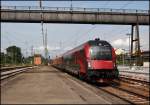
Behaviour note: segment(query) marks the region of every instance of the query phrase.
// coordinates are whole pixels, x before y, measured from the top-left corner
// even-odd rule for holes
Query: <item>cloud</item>
[[[73,48],[71,46],[63,47],[62,48],[58,46],[48,46],[47,49],[48,47],[48,51],[50,54],[57,55],[64,53],[69,50]],[[40,47],[35,47],[33,48],[35,53],[39,53],[44,54],[44,46],[38,46]]]
[[[74,47],[67,46],[69,47],[65,47],[64,50],[67,51],[72,49]]]
[[[6,49],[2,48],[1,47],[1,52],[2,52],[6,53]]]
[[[47,46],[48,50],[52,51],[55,50],[60,50],[60,47],[54,46]],[[34,47],[34,50],[44,51],[44,46],[39,46],[41,47]]]
[[[116,49],[115,53],[118,55],[125,53],[126,52],[122,49]]]
[[[114,47],[120,47],[118,48],[127,47],[129,46],[129,38],[122,39],[120,38],[118,39],[117,39],[111,42]]]

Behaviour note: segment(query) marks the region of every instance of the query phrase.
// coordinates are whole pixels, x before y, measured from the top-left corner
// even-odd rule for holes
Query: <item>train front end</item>
[[[89,42],[88,52],[87,55],[88,53],[87,57],[88,55],[87,64],[87,69],[88,79],[89,77],[91,81],[92,80],[98,82],[102,82],[102,83],[111,81],[113,79],[118,78],[119,73],[118,72],[116,65],[116,57],[115,52],[113,48],[108,42],[99,40],[97,40]]]

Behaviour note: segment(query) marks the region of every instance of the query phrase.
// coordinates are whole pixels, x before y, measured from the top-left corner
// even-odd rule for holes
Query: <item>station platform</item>
[[[98,90],[94,87],[68,74],[60,71],[50,66],[41,66],[27,71],[7,80],[1,82],[1,104],[121,104],[129,104],[119,98],[115,97],[100,90]]]

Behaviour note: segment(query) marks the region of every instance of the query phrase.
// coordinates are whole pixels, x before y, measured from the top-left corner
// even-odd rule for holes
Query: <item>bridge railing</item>
[[[1,6],[1,9],[16,10],[42,10],[57,11],[77,11],[92,12],[108,12],[123,13],[143,13],[150,14],[150,11],[148,10],[143,10],[129,9],[117,9],[103,8],[88,8],[74,7],[73,8],[69,7],[47,7],[45,6],[41,8],[38,6]]]

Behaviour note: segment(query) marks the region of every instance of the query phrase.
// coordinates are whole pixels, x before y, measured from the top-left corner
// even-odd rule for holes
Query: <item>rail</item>
[[[121,99],[130,103],[131,104],[136,105],[134,104],[138,105],[139,104],[144,105],[148,105],[149,101],[148,98],[149,100],[149,96],[147,93],[146,95],[147,91],[142,91],[139,89],[135,89],[135,87],[130,87],[130,84],[129,86],[121,85],[123,86],[118,86],[110,85],[112,86],[104,87],[98,87],[97,85],[97,88],[104,91],[117,97]]]
[[[15,75],[23,72],[34,67],[29,66],[31,67],[27,66],[26,67],[24,66],[22,67],[15,67],[17,68],[13,67],[11,68],[12,67],[6,68],[1,68],[1,80],[3,80],[10,77],[15,76]]]
[[[126,79],[135,81],[148,84],[150,83],[149,78],[150,77],[145,77],[135,76],[123,74],[120,74],[119,78],[125,78]]]
[[[10,70],[18,69],[21,68],[30,67],[32,66],[12,66],[14,67],[11,66],[9,67],[1,67],[0,71],[2,72]]]
[[[111,82],[110,82],[109,86],[108,84],[90,83],[92,84],[88,83],[92,86],[96,87],[98,89],[108,93],[109,94],[110,94],[123,100],[129,103],[129,104],[138,105],[138,104],[143,105],[148,105],[149,101],[149,84],[147,84],[147,82],[139,80],[133,79],[129,77],[130,78],[122,78],[116,79]],[[58,67],[54,66],[56,68],[60,70],[62,70]],[[84,82],[83,84],[85,85]],[[92,91],[92,88],[91,89]]]
[[[69,7],[48,7],[44,6],[41,8],[38,6],[1,6],[1,10],[3,9],[7,10],[5,9],[10,10],[40,10],[45,11],[43,10],[47,11],[45,10],[54,11],[70,11],[75,12],[73,11],[86,12],[100,12],[98,13],[102,12],[106,12],[111,13],[113,12],[118,13],[141,13],[150,14],[150,11],[148,10],[143,10],[129,9],[117,9],[103,8],[88,8],[74,7],[73,8]]]

